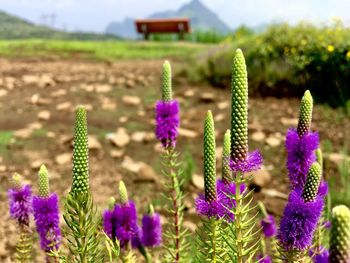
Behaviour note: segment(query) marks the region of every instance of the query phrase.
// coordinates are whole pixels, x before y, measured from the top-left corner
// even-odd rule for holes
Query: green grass
[[[13,136],[13,132],[11,131],[0,131],[0,147],[5,147],[10,141]]]
[[[155,42],[123,41],[77,41],[51,40],[29,39],[31,40],[0,40],[0,56],[11,57],[43,57],[58,56],[64,58],[79,58],[99,60],[128,59],[171,58],[186,59],[195,55],[208,48],[208,45],[200,44],[172,42],[173,43]]]

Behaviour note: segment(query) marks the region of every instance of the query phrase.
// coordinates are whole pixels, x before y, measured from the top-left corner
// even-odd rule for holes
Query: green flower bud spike
[[[149,205],[148,213],[149,215],[153,215],[154,213],[154,208],[152,204]]]
[[[233,161],[245,160],[248,152],[248,89],[247,70],[245,60],[243,53],[241,49],[237,49],[233,60],[232,77],[232,88],[231,92],[232,94],[231,127],[231,157]]]
[[[172,92],[171,67],[169,61],[165,61],[163,65],[162,80],[162,100],[168,102],[172,100]]]
[[[227,130],[224,135],[223,149],[222,158],[222,179],[225,184],[229,184],[232,180],[231,171],[229,164],[230,160],[231,142],[230,130]]]
[[[322,171],[323,169],[323,157],[322,150],[319,148],[318,148],[315,153],[316,154],[316,158],[317,162],[320,164]]]
[[[350,263],[350,212],[349,208],[343,205],[340,205],[333,208],[332,213],[331,225],[330,238],[330,254],[329,263]]]
[[[320,164],[318,162],[314,162],[310,168],[308,172],[307,178],[306,181],[303,191],[302,196],[305,202],[311,202],[315,200],[317,195],[322,175],[322,172]]]
[[[297,130],[298,135],[301,137],[308,133],[310,131],[312,118],[313,104],[313,99],[309,90],[306,90],[303,97],[302,97],[300,106],[299,119]]]
[[[128,203],[128,195],[126,187],[123,181],[120,181],[119,184],[119,192],[121,203],[124,204]]]
[[[14,188],[16,189],[20,189],[22,186],[22,179],[21,175],[15,172],[12,177],[12,183]]]
[[[48,171],[45,165],[41,165],[38,173],[39,180],[38,178],[39,188],[39,196],[44,198],[49,196],[49,184]]]
[[[211,111],[208,111],[206,116],[204,128],[204,173],[205,195],[205,199],[208,203],[216,199],[216,153],[215,135],[214,122],[213,117]]]
[[[88,192],[89,188],[89,179],[88,156],[88,147],[87,116],[86,109],[82,106],[78,106],[76,112],[76,118],[74,135],[73,152],[73,173],[72,192],[77,193],[84,193]]]

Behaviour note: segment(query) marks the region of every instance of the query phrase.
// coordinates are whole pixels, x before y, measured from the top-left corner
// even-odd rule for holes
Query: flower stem
[[[211,261],[212,263],[216,263],[217,261],[217,246],[216,242],[217,238],[217,228],[218,222],[215,218],[211,218],[210,220],[211,228],[210,239],[212,250],[211,257],[212,255]]]
[[[237,259],[237,263],[243,263],[243,236],[241,222],[242,218],[241,217],[242,213],[241,208],[242,210],[242,198],[240,190],[241,182],[242,184],[242,179],[240,174],[238,174],[237,173],[235,182],[236,184],[236,188],[235,199],[236,203],[235,214],[235,223],[236,239]]]

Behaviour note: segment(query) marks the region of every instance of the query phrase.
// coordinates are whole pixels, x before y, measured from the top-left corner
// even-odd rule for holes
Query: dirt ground
[[[62,197],[70,189],[71,177],[71,148],[74,118],[74,106],[83,104],[87,106],[90,141],[90,181],[95,201],[101,210],[105,207],[110,196],[117,196],[117,182],[123,178],[128,188],[129,194],[135,201],[142,213],[148,204],[153,201],[157,210],[163,211],[161,197],[161,170],[160,157],[161,147],[154,137],[154,104],[160,96],[160,74],[163,61],[159,60],[136,61],[122,61],[111,63],[58,60],[14,60],[0,59],[0,241],[0,262],[10,262],[9,255],[14,250],[16,226],[9,218],[6,192],[10,185],[10,178],[13,172],[21,173],[26,180],[33,185],[33,191],[37,192],[36,179],[39,166],[43,163],[49,168],[51,189]],[[264,169],[256,174],[255,185],[258,198],[264,201],[269,211],[277,215],[281,215],[288,189],[285,161],[284,138],[287,129],[296,125],[297,121],[299,100],[295,99],[251,98],[249,119],[250,149],[260,148],[264,156]],[[218,89],[205,85],[192,85],[185,78],[174,79],[174,92],[181,105],[181,128],[177,148],[187,168],[195,165],[194,174],[186,186],[188,194],[186,201],[186,224],[191,230],[195,229],[198,220],[193,207],[193,199],[202,189],[202,141],[204,116],[208,109],[212,110],[216,121],[218,155],[218,176],[221,169],[220,156],[223,134],[230,125],[230,112],[229,89]],[[341,110],[336,110],[321,106],[315,106],[313,128],[319,130],[327,158],[325,164],[327,177],[336,176],[337,153],[344,147],[345,138],[349,138],[350,124]],[[182,67],[181,63],[173,63],[174,72]]]

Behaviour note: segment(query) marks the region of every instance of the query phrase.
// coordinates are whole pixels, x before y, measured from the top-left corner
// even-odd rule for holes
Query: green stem
[[[210,220],[211,228],[210,239],[212,250],[211,257],[211,261],[212,263],[216,263],[217,261],[217,246],[216,242],[217,236],[217,228],[218,222],[215,218],[211,218]]]
[[[180,214],[178,200],[179,190],[178,179],[174,170],[176,163],[175,165],[174,156],[174,149],[173,147],[169,147],[165,150],[167,150],[168,159],[168,163],[167,165],[169,169],[169,173],[171,177],[171,184],[172,188],[171,191],[172,205],[174,225],[174,245],[175,251],[174,258],[174,262],[179,262],[180,258],[180,247],[181,243],[180,236]]]
[[[235,199],[236,203],[235,216],[235,227],[236,235],[237,255],[237,263],[243,263],[243,236],[241,222],[242,218],[241,217],[242,210],[241,212],[242,206],[242,197],[240,192],[240,188],[242,180],[241,175],[237,173],[236,178],[236,188]]]

